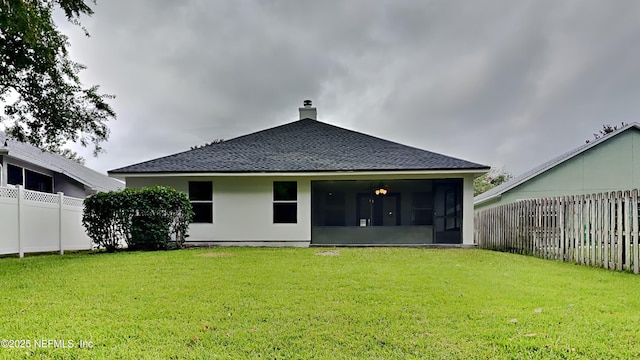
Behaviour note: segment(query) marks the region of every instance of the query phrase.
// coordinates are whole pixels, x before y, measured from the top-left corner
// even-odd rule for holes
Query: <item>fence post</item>
[[[18,193],[17,197],[18,213],[18,217],[17,215],[18,223],[18,243],[19,257],[22,258],[24,257],[24,253],[22,244],[23,228],[24,213],[23,212],[24,190],[23,185],[17,185]]]
[[[64,193],[62,192],[58,192],[58,201],[59,205],[58,218],[58,223],[59,227],[58,229],[59,251],[60,255],[64,255],[63,240],[63,218],[62,220],[63,214],[63,205]]]

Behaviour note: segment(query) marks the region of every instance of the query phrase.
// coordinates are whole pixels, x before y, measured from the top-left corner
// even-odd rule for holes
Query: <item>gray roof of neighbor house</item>
[[[313,172],[336,171],[381,171],[404,170],[466,170],[473,169],[483,173],[489,168],[486,166],[400,144],[310,119],[303,119],[297,121],[203,147],[109,171],[109,174],[146,173],[250,172]]]
[[[609,140],[613,138],[617,135],[631,129],[640,130],[640,124],[636,122],[626,125],[606,135],[577,147],[536,167],[492,189],[474,197],[474,205],[480,204],[500,196],[503,193],[512,189],[562,163],[596,146],[601,143]]]
[[[0,131],[0,155],[4,155],[24,161],[58,173],[63,174],[79,182],[91,190],[96,191],[109,191],[118,190],[124,188],[124,183],[118,180],[114,179],[80,164],[63,156],[49,152],[44,151],[32,145],[11,139],[6,133]],[[6,140],[7,146],[3,147]]]

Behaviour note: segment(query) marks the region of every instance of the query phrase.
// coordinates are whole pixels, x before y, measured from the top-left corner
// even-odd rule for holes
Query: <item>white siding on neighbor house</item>
[[[137,188],[159,185],[172,187],[188,194],[188,181],[211,181],[213,185],[213,224],[194,223],[190,225],[188,241],[207,243],[213,245],[309,246],[311,241],[311,180],[381,180],[459,178],[463,178],[463,222],[462,227],[463,245],[473,245],[473,174],[422,175],[392,174],[375,175],[349,175],[329,177],[323,176],[233,176],[229,175],[217,176],[160,176],[126,177],[126,187]],[[273,181],[297,181],[298,186],[297,211],[297,224],[273,224]]]
[[[79,198],[83,198],[87,197],[87,192],[83,184],[62,174],[56,173],[54,175],[54,192],[63,192],[67,196]]]

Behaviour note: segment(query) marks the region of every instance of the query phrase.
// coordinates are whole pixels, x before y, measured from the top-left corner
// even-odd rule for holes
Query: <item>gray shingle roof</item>
[[[97,191],[109,191],[118,190],[124,188],[124,184],[120,181],[109,177],[105,174],[100,173],[65,157],[60,155],[48,152],[44,152],[38,148],[29,144],[10,139],[5,132],[0,131],[0,149],[8,151],[8,156],[30,163],[55,172],[63,174],[79,182],[90,189]],[[7,140],[8,146],[3,147],[5,140]]]
[[[324,123],[316,120],[303,119],[297,121],[200,148],[140,163],[109,171],[110,174],[143,173],[218,172],[299,172],[354,171],[429,170],[455,170],[470,169],[487,170],[487,166],[407,146]]]

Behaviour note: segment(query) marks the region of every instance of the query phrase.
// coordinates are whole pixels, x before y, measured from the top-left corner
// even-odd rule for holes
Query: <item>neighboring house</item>
[[[514,202],[515,200],[571,195],[597,193],[636,188],[640,187],[640,123],[631,123],[611,133],[576,148],[498,186],[486,192],[475,197],[474,202],[475,209],[481,209]]]
[[[0,132],[0,187],[23,185],[25,189],[49,193],[55,193],[62,192],[69,197],[83,198],[99,191],[110,191],[125,188],[123,183],[86,167],[61,155],[43,151],[29,144],[20,142],[12,139],[3,132]]]
[[[155,185],[170,186],[189,194],[196,216],[190,227],[188,242],[209,245],[307,246],[314,245],[416,245],[437,243],[473,245],[473,179],[489,170],[486,166],[407,146],[316,121],[317,113],[310,101],[306,101],[300,110],[300,120],[211,145],[109,171],[110,175],[126,181],[126,186],[136,188]]]

